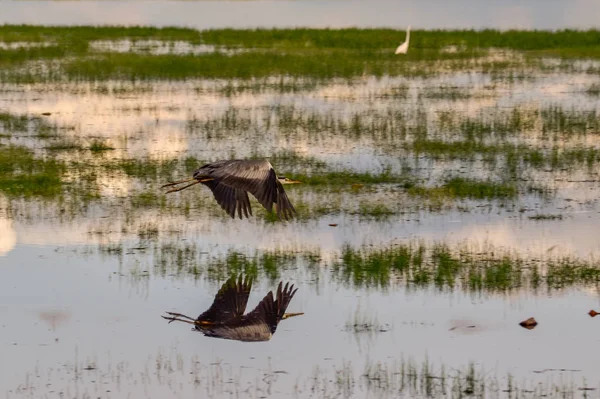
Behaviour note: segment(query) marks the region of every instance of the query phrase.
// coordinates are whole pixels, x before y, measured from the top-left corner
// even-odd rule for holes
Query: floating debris
[[[470,329],[475,328],[477,327],[474,325],[468,325],[466,326],[456,326],[452,327],[447,331],[453,331],[459,328],[466,328]]]
[[[50,116],[52,114],[49,112],[44,112],[40,115],[46,116]]]
[[[335,223],[332,223],[328,225],[331,227],[336,227],[339,225]]]
[[[531,329],[530,330],[536,327],[538,323],[537,322],[534,317],[531,317],[526,320],[519,323],[521,326],[527,329]]]

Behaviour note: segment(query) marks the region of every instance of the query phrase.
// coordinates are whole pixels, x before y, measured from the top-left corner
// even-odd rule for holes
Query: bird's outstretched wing
[[[244,314],[249,296],[252,286],[252,279],[247,276],[243,279],[241,274],[237,280],[235,275],[227,280],[222,286],[216,295],[214,300],[210,308],[199,316],[197,320],[201,322],[222,323],[241,316]]]
[[[194,178],[208,177],[214,179],[218,184],[249,192],[256,198],[267,211],[272,212],[273,208],[273,204],[275,204],[277,217],[287,219],[293,216],[296,211],[289,201],[282,184],[278,181],[276,174],[271,164],[265,160],[231,160],[211,163],[200,168],[194,173]],[[227,207],[226,211],[234,206],[227,203]],[[219,200],[215,195],[218,202]]]
[[[270,291],[256,307],[254,310],[247,314],[244,318],[247,322],[251,321],[255,324],[261,323],[267,325],[271,333],[274,334],[278,325],[285,313],[289,304],[296,292],[297,288],[294,291],[294,286],[287,283],[283,289],[280,281],[276,295],[276,299],[274,299],[272,291]]]
[[[277,187],[277,199],[275,203],[276,205],[276,212],[277,216],[281,219],[282,215],[285,220],[293,218],[296,211],[295,209],[289,200],[281,182],[275,176],[275,180]]]
[[[201,183],[209,188],[210,188],[216,201],[231,217],[235,219],[236,209],[239,218],[242,219],[242,212],[248,218],[252,213],[251,206],[247,192],[243,190],[234,188],[220,183],[216,180],[206,181]]]

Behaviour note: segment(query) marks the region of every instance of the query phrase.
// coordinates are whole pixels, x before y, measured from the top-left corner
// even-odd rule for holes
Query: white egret
[[[395,54],[406,54],[408,50],[409,43],[410,37],[410,32],[411,26],[409,25],[406,32],[406,39],[402,44],[398,46],[395,52]]]

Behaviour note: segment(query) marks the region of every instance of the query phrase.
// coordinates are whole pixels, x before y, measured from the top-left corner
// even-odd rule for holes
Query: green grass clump
[[[201,34],[196,30],[187,28],[169,27],[160,28],[147,26],[68,26],[13,25],[5,24],[0,26],[0,42],[10,43],[15,42],[61,42],[103,40],[119,40],[123,39],[142,40],[155,40],[172,41],[177,40],[194,42],[198,42]]]
[[[95,140],[89,145],[89,150],[94,153],[98,153],[106,151],[114,150],[114,148],[102,141],[96,140]]]
[[[374,204],[366,202],[359,203],[358,215],[361,217],[372,218],[376,220],[385,220],[398,213],[392,209],[384,204]]]
[[[531,220],[541,221],[544,220],[561,220],[563,219],[563,215],[557,214],[535,214],[537,215],[528,216],[528,219]]]
[[[64,140],[65,141],[60,141],[52,143],[43,148],[52,151],[78,151],[84,149],[81,145],[77,143],[72,141]]]
[[[433,198],[464,199],[464,198],[484,200],[511,198],[515,198],[518,193],[517,187],[513,184],[507,183],[498,183],[490,181],[480,181],[457,177],[449,180],[439,187],[430,187],[416,186],[409,188],[408,193],[412,195]]]
[[[0,133],[6,136],[11,136],[15,134],[20,134],[33,133],[40,138],[46,138],[55,137],[58,130],[57,126],[48,122],[45,118],[38,116],[20,115],[4,112],[0,112]]]
[[[591,96],[600,96],[600,84],[596,83],[594,83],[588,87],[585,91],[585,93]]]
[[[434,159],[472,159],[475,155],[490,156],[494,156],[504,151],[503,146],[491,144],[489,145],[484,144],[480,141],[472,140],[448,141],[433,139],[418,139],[405,145],[406,149],[412,151],[416,154],[425,154]]]
[[[9,135],[15,132],[27,132],[29,125],[29,120],[28,116],[24,115],[15,115],[8,113],[0,112],[0,124],[1,130],[4,134]]]
[[[32,152],[24,147],[14,146],[0,146],[0,191],[9,196],[23,196],[28,197],[33,196],[50,197],[58,195],[62,193],[63,185],[61,178],[66,169],[63,164],[53,160],[47,160],[36,158]]]
[[[418,94],[420,95],[418,96],[429,99],[444,100],[450,100],[452,101],[468,99],[472,97],[471,93],[467,89],[463,88],[448,86],[442,86],[438,87],[428,87]]]
[[[517,189],[513,184],[501,183],[497,183],[489,181],[479,181],[461,178],[453,178],[443,184],[442,189],[446,191],[450,197],[459,198],[487,199],[502,198],[514,198],[517,194]]]
[[[247,82],[249,81],[233,81],[231,80],[217,89],[217,93],[218,93],[226,97],[232,97],[244,94],[251,94],[256,95],[271,91],[273,91],[279,94],[299,93],[314,90],[318,87],[318,81],[307,81],[295,79],[291,80],[279,77],[278,81],[272,82],[268,78]]]

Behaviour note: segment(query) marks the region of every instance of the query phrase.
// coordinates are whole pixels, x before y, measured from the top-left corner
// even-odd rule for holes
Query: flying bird
[[[296,211],[290,202],[282,184],[296,184],[302,182],[289,179],[283,176],[277,176],[271,164],[266,160],[225,160],[206,164],[195,171],[192,178],[171,182],[162,186],[162,188],[175,186],[166,193],[177,192],[200,183],[211,189],[217,203],[234,219],[237,210],[238,218],[243,219],[242,214],[248,217],[253,214],[248,196],[248,192],[252,194],[267,211],[272,212],[275,204],[275,212],[279,218],[292,218]],[[182,187],[176,186],[190,181],[194,182]]]
[[[406,54],[408,50],[410,38],[410,32],[411,26],[409,25],[406,32],[406,38],[404,42],[396,48],[395,54]]]
[[[275,332],[280,321],[287,318],[301,315],[305,313],[284,313],[297,290],[293,285],[279,283],[275,299],[272,290],[265,296],[255,309],[244,315],[245,310],[252,285],[252,280],[247,275],[243,280],[241,274],[236,282],[235,274],[225,282],[216,295],[212,305],[209,309],[201,314],[195,319],[179,313],[167,312],[168,316],[161,316],[170,322],[177,321],[193,324],[195,330],[202,332],[205,336],[249,342],[270,340]]]

